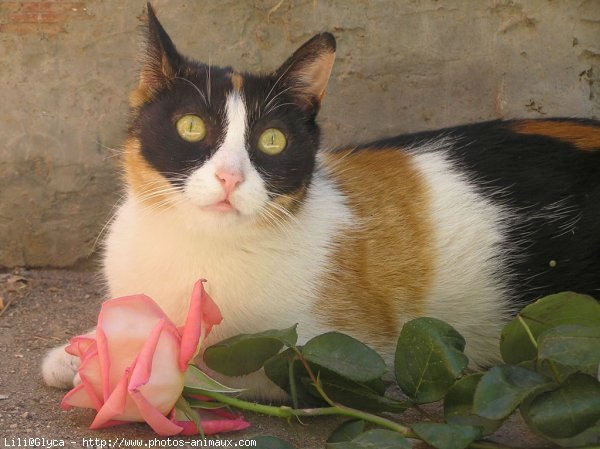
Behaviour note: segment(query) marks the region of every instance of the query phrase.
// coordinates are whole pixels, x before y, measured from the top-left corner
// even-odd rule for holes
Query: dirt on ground
[[[88,429],[94,415],[92,410],[74,409],[65,412],[58,406],[65,392],[48,387],[43,384],[40,373],[40,363],[46,351],[93,327],[102,301],[105,297],[101,281],[93,272],[46,270],[22,270],[0,275],[0,404],[0,448],[21,447],[48,447],[88,448],[131,447],[138,445],[144,447],[203,447],[199,437],[158,438],[145,424],[132,424],[96,431]],[[274,418],[245,413],[245,417],[253,425],[245,431],[215,437],[227,445],[226,440],[231,440],[232,447],[242,447],[239,440],[250,440],[257,435],[273,435],[289,441],[297,449],[324,449],[326,438],[342,420],[336,417],[307,419],[290,423]],[[528,432],[518,417],[508,421],[491,439],[513,447],[551,447],[547,443]],[[408,412],[397,418],[408,425],[417,419],[416,413]],[[428,412],[439,417],[441,413],[439,404],[427,408]]]

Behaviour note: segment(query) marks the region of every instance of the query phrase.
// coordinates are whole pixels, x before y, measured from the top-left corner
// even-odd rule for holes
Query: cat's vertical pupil
[[[287,142],[286,137],[283,132],[278,129],[274,128],[269,128],[262,133],[259,138],[258,143],[258,148],[263,152],[270,155],[276,155],[280,153],[285,149]]]
[[[197,142],[203,139],[206,135],[206,127],[204,123],[200,117],[194,115],[188,114],[180,118],[177,122],[176,127],[179,134],[183,139],[189,142]]]

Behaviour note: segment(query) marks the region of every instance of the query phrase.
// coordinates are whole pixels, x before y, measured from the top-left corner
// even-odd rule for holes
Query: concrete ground
[[[63,445],[72,448],[130,447],[135,439],[163,447],[175,446],[175,440],[189,448],[199,437],[184,437],[167,440],[153,440],[157,437],[145,424],[134,424],[97,431],[87,429],[93,418],[93,411],[78,409],[63,412],[58,406],[64,392],[47,387],[42,383],[39,366],[46,350],[62,343],[94,325],[103,295],[101,283],[92,272],[46,270],[22,271],[0,275],[0,304],[4,309],[0,318],[0,447],[46,447]],[[247,431],[224,435],[222,439],[232,439],[234,444],[240,439],[249,439],[256,435],[274,435],[287,440],[298,449],[320,449],[331,432],[342,420],[335,418],[306,419],[301,423],[287,423],[278,419],[246,413],[245,417],[253,424]],[[512,447],[550,447],[548,443],[527,432],[519,418],[510,420],[491,438]],[[410,423],[417,416],[408,412],[398,418],[404,423]],[[427,410],[439,416],[440,406],[435,404]]]

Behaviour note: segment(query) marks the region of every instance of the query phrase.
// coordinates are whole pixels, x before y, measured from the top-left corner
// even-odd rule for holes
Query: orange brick
[[[18,11],[21,7],[22,6],[21,2],[11,1],[0,1],[0,13],[5,12],[13,12]]]
[[[18,12],[20,13],[10,14],[9,18],[11,22],[36,23],[53,23],[62,22],[66,21],[69,17],[67,14],[61,13],[50,12],[24,13]]]
[[[23,2],[20,11],[25,13],[48,12],[76,12],[83,11],[85,4],[84,2],[62,1],[44,1],[40,2]]]

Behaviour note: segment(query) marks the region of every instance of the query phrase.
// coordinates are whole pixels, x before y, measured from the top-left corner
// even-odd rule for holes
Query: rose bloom
[[[165,436],[198,433],[192,422],[178,422],[165,416],[171,413],[184,388],[184,374],[188,364],[196,354],[201,340],[208,335],[213,325],[219,324],[222,319],[219,309],[203,288],[203,279],[195,283],[185,324],[182,328],[178,329],[153,300],[145,295],[134,295],[106,301],[102,306],[95,332],[72,338],[66,349],[68,353],[80,358],[81,362],[78,372],[81,382],[63,397],[61,407],[65,409],[73,407],[94,408],[98,413],[89,428],[96,429],[136,421],[146,421],[157,434]],[[213,415],[215,419],[203,420],[202,425],[203,431],[208,434],[242,429],[250,425],[241,418],[224,412],[216,411]]]

